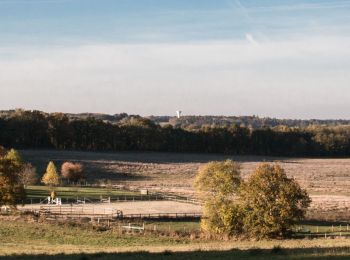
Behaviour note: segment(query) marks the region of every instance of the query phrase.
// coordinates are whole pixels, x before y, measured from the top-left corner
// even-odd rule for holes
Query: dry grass
[[[242,177],[247,178],[257,165],[262,162],[280,163],[289,176],[296,178],[302,186],[306,188],[311,195],[313,200],[311,213],[325,219],[340,218],[346,218],[350,217],[348,210],[350,206],[350,159],[325,159],[281,158],[249,156],[228,156],[201,154],[148,153],[100,153],[53,151],[37,151],[27,150],[22,152],[26,160],[36,165],[39,171],[43,172],[49,160],[53,160],[59,164],[65,161],[72,161],[84,163],[88,179],[92,182],[101,179],[110,179],[114,182],[126,184],[135,187],[147,187],[156,191],[173,192],[180,194],[193,195],[194,191],[192,185],[194,177],[200,166],[209,161],[231,159],[242,163]]]
[[[350,256],[350,240],[345,238],[333,239],[304,239],[282,240],[256,241],[236,241],[192,240],[186,237],[174,237],[134,234],[136,235],[122,235],[115,231],[111,230],[101,232],[88,226],[78,226],[51,224],[36,222],[30,222],[30,224],[22,219],[12,219],[2,218],[0,222],[0,233],[1,237],[6,237],[6,240],[2,240],[0,247],[0,256],[7,256],[15,254],[20,255],[29,255],[33,256],[39,254],[53,255],[62,254],[79,254],[83,253],[88,254],[96,253],[145,252],[157,253],[168,251],[176,252],[213,251],[224,253],[229,250],[238,250],[242,251],[253,250],[257,251],[263,257],[265,254],[263,250],[270,250],[276,248],[287,250],[308,250],[312,249],[313,254],[320,250],[330,249],[326,252],[334,254],[346,252]]]

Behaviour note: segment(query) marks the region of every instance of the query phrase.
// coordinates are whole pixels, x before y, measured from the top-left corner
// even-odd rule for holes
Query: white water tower
[[[176,114],[178,119],[181,118],[182,113],[183,112],[179,110],[175,112],[177,113]]]

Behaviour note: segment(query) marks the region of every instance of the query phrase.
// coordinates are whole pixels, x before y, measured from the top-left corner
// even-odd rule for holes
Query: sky
[[[175,110],[182,110],[184,115],[256,115],[264,117],[311,119],[350,119],[350,0],[153,0],[0,0],[0,110],[20,108],[50,112],[93,112],[114,114],[123,112],[144,115],[175,115]]]

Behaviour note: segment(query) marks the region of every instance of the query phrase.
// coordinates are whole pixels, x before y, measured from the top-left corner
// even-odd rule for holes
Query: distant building
[[[176,110],[177,118],[181,118],[182,112],[183,111],[178,110],[177,112]]]

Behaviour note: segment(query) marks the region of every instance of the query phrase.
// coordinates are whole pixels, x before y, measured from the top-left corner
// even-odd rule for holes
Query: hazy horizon
[[[226,116],[253,115],[264,117],[291,119],[350,119],[350,87],[350,48],[350,0],[295,0],[287,1],[269,0],[265,1],[251,0],[186,0],[145,0],[137,3],[125,0],[0,0],[0,110],[20,108],[50,112],[93,113],[117,114],[123,112],[145,116],[156,115],[175,115],[176,110],[183,110],[185,115],[222,115]]]
[[[79,112],[61,111],[48,111],[35,109],[15,108],[10,108],[8,109],[0,109],[0,111],[14,111],[18,109],[21,109],[27,111],[38,111],[46,113],[52,113],[77,114],[91,114],[106,115],[110,115],[110,116],[122,114],[124,113],[130,116],[134,116],[151,117],[171,117],[175,118],[177,117],[176,112],[175,110],[173,114],[139,114],[129,113],[126,111],[111,113],[98,112],[88,111]],[[194,116],[199,117],[251,117],[268,118],[280,120],[303,120],[307,121],[312,120],[343,120],[347,121],[350,120],[350,119],[342,118],[286,118],[266,116],[261,116],[254,114],[250,115],[246,114],[247,115],[241,114],[243,115],[229,114],[226,115],[222,114],[186,114],[182,113],[182,117],[190,117]]]

